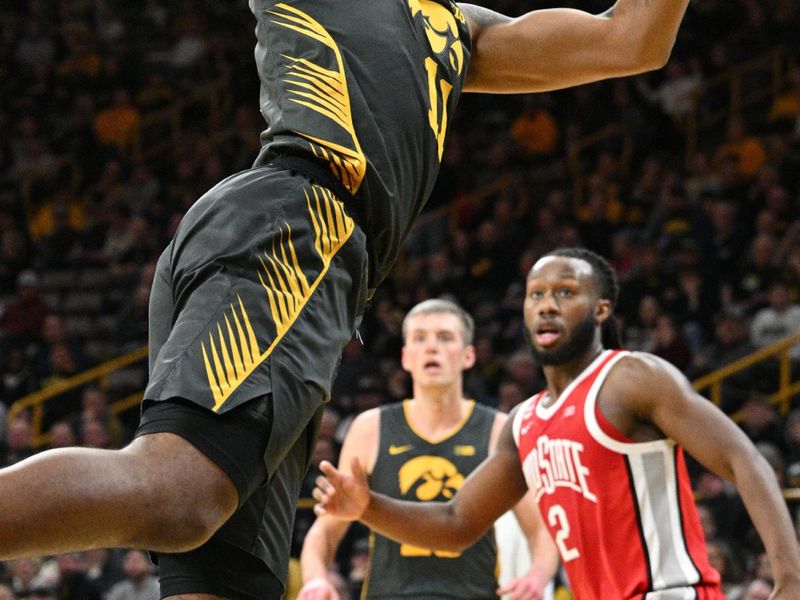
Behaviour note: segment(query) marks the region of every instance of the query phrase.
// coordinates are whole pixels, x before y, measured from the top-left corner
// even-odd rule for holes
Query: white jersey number
[[[559,528],[555,536],[555,540],[562,558],[565,563],[577,558],[581,555],[576,548],[568,548],[566,541],[570,534],[570,527],[567,518],[566,510],[560,505],[556,504],[551,506],[548,512],[548,519],[550,526]]]

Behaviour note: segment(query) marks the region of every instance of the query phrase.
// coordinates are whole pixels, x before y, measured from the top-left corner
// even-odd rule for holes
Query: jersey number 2
[[[577,558],[581,555],[576,548],[568,548],[566,541],[570,533],[570,527],[567,518],[566,512],[561,505],[556,504],[551,506],[548,512],[548,519],[550,526],[559,528],[555,536],[555,540],[562,558],[565,563]]]

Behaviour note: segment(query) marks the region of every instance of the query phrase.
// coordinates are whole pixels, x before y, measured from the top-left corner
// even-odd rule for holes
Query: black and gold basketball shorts
[[[273,554],[288,554],[289,540],[268,539],[272,529],[280,537],[290,536],[296,498],[315,439],[314,423],[323,403],[328,399],[342,350],[352,336],[367,299],[367,258],[365,235],[334,193],[296,171],[269,165],[233,175],[212,188],[188,211],[158,264],[150,300],[150,374],[138,435],[165,431],[179,434],[204,452],[227,473],[239,491],[239,510],[209,544],[227,544],[276,568]],[[181,559],[171,555],[161,566],[162,585],[184,567],[169,567]],[[203,549],[192,557],[193,564],[202,564]],[[177,586],[175,590],[220,593]],[[241,559],[224,568],[248,563]],[[278,569],[288,556],[280,556]]]

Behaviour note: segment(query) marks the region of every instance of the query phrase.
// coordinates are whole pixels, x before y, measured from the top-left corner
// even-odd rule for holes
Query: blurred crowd
[[[800,10],[793,0],[697,0],[691,4],[668,67],[655,73],[535,96],[465,96],[454,118],[439,181],[389,280],[379,289],[361,327],[362,339],[347,346],[313,460],[336,460],[339,445],[355,413],[410,395],[409,379],[399,363],[401,321],[407,309],[425,298],[444,295],[461,303],[475,316],[477,364],[465,377],[469,396],[506,411],[541,387],[544,381],[529,352],[521,317],[524,276],[539,255],[558,246],[585,245],[609,258],[623,284],[617,314],[626,347],[662,355],[693,379],[800,330],[800,47],[797,37]],[[258,84],[252,56],[254,22],[245,2],[76,0],[61,3],[33,0],[3,3],[0,14],[0,214],[0,415],[20,398],[147,344],[147,300],[155,262],[187,208],[218,180],[251,164],[259,145]],[[143,598],[151,577],[145,555],[115,550],[7,563],[0,570],[0,598]],[[767,598],[771,571],[739,499],[725,481],[692,464],[692,473],[712,558],[724,576],[730,599]],[[778,382],[778,363],[770,360],[725,381],[721,406],[760,447],[784,487],[800,487],[800,401],[780,408],[768,401]],[[75,445],[114,448],[126,444],[136,424],[136,410],[114,415],[108,406],[142,388],[146,375],[140,365],[47,402],[42,422],[51,447]],[[732,114],[730,88],[721,85],[699,95],[715,77],[777,48],[784,48],[778,88]],[[32,418],[25,413],[2,421],[0,464],[10,465],[35,453]],[[364,573],[363,530],[356,529],[336,558],[344,589]],[[709,122],[719,113],[723,118],[687,145],[687,128],[698,118]],[[492,8],[515,16],[533,7],[517,0],[497,0]],[[300,512],[295,543],[299,545],[312,515]],[[589,0],[573,6],[600,13],[607,5]],[[587,148],[583,142],[601,129],[610,133]],[[771,80],[752,79],[747,86],[769,90]],[[791,354],[796,375],[800,368],[800,345]]]

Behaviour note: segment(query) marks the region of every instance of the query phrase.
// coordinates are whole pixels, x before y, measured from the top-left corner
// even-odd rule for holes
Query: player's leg
[[[271,397],[267,396],[233,411],[235,415],[214,415],[187,405],[158,409],[154,419],[150,408],[146,411],[144,427],[170,427],[169,416],[184,415],[178,420],[173,418],[173,424],[191,423],[192,434],[199,447],[221,465],[236,483],[240,496],[247,499],[208,542],[193,550],[179,553],[157,552],[152,554],[158,563],[161,592],[164,598],[225,598],[229,600],[278,600],[282,597],[297,498],[310,454],[309,448],[316,429],[314,420],[284,454],[284,458],[277,470],[267,479],[263,454],[267,441],[266,430],[269,426],[272,409]],[[232,436],[234,426],[239,436]],[[237,473],[237,464],[243,471]]]
[[[126,448],[118,451],[77,448],[57,449],[37,455],[0,472],[0,494],[3,509],[0,513],[0,559],[54,554],[100,547],[140,547],[174,552],[196,547],[209,538],[236,509],[238,498],[235,486],[222,470],[186,440],[169,433],[140,437]]]

